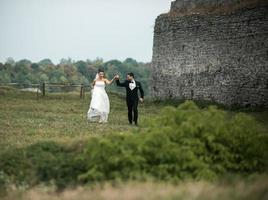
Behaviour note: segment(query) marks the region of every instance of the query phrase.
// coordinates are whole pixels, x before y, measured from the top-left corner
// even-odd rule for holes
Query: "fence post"
[[[45,82],[43,82],[42,85],[42,93],[44,97],[45,95]]]
[[[83,100],[85,97],[85,88],[86,88],[83,84]]]
[[[81,84],[80,93],[80,99],[84,98],[83,97],[83,94],[84,86],[85,85]]]
[[[39,97],[39,92],[40,84],[38,84],[36,89],[37,95],[37,100]]]

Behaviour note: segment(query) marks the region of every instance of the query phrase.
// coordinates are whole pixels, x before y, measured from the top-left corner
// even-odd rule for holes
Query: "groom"
[[[138,108],[137,110],[139,99],[141,102],[141,104],[144,100],[144,92],[142,88],[141,83],[137,81],[135,81],[133,73],[128,73],[127,76],[127,80],[126,80],[122,83],[120,83],[119,79],[119,75],[115,75],[117,87],[118,86],[127,88],[126,89],[126,99],[128,110],[128,120],[131,125],[133,120],[136,126],[137,125],[138,119]],[[140,99],[138,95],[138,90],[140,91],[140,97],[141,95]],[[133,116],[134,113],[134,118]]]

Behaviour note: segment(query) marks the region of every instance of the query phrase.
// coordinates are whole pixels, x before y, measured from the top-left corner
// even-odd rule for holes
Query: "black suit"
[[[141,83],[135,80],[136,86],[132,91],[129,87],[129,84],[132,82],[127,80],[122,83],[121,84],[119,80],[116,80],[117,85],[121,87],[125,87],[126,89],[126,99],[128,110],[128,119],[130,124],[132,124],[132,121],[133,117],[132,113],[134,113],[134,120],[135,124],[137,124],[138,116],[138,111],[137,109],[139,100],[138,91],[139,89],[141,97],[142,98],[144,98],[144,92],[142,88]]]

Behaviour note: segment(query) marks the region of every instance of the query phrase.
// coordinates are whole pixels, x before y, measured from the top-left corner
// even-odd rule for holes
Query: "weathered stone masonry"
[[[251,8],[243,8],[228,14],[212,14],[206,15],[196,14],[181,16],[177,15],[163,14],[159,16],[156,20],[154,32],[154,40],[152,66],[151,89],[151,96],[159,98],[172,98],[202,100],[213,101],[227,105],[238,104],[244,106],[263,106],[268,107],[268,5],[264,5]],[[173,2],[172,6],[177,6],[176,2]]]

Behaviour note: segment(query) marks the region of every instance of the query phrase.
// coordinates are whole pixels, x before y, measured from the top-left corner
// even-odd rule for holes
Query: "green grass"
[[[44,97],[37,98],[36,93],[25,92],[21,92],[12,88],[1,87],[0,90],[0,134],[1,138],[0,143],[0,152],[11,147],[21,147],[44,140],[51,140],[65,142],[76,140],[84,140],[93,136],[100,136],[104,134],[123,132],[127,132],[133,129],[136,129],[136,127],[128,125],[127,114],[127,110],[125,101],[125,97],[114,93],[109,93],[111,109],[108,124],[87,123],[86,116],[89,107],[90,99],[89,92],[82,101],[79,97],[79,93],[51,93]],[[159,106],[155,104],[146,103],[139,106],[139,122],[142,123],[145,117],[155,116],[159,111]]]

